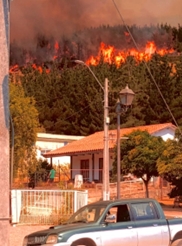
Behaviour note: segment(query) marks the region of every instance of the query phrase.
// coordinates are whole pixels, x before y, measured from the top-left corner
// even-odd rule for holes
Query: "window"
[[[107,211],[108,218],[111,218],[112,220],[111,222],[117,223],[122,222],[131,221],[129,212],[128,207],[126,204],[122,204],[122,205],[115,206],[109,209],[108,213]],[[116,219],[113,219],[114,218]]]
[[[91,223],[96,222],[100,217],[105,209],[105,207],[99,206],[95,206],[91,204],[89,205],[88,205],[79,209],[77,212],[72,215],[68,221],[68,223],[76,223],[80,222]]]
[[[152,203],[148,202],[144,202],[146,203],[131,204],[131,212],[134,219],[135,220],[145,220],[156,219],[157,217],[155,210]]]

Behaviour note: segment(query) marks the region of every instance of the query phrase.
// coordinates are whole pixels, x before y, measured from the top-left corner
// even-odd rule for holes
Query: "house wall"
[[[89,181],[91,182],[94,180],[98,180],[99,178],[99,158],[103,158],[103,151],[102,151],[98,153],[94,153],[94,173],[92,170],[92,154],[72,156],[72,179],[74,179],[76,174],[81,174],[80,167],[81,160],[85,160],[88,159],[89,161]],[[162,137],[165,142],[168,139],[174,139],[175,132],[176,131],[170,128],[167,128],[163,130],[158,131],[151,135],[155,136],[159,136]],[[109,156],[109,170],[112,170],[113,158],[113,152],[110,151]]]
[[[43,133],[38,133],[37,136],[36,146],[37,150],[37,158],[40,159],[40,158],[45,159],[43,156],[44,153],[60,148],[74,141],[80,140],[84,136],[80,136],[62,135],[53,134]],[[70,156],[63,156],[61,157],[53,157],[52,159],[52,163],[53,165],[70,164]],[[51,158],[46,158],[47,162],[51,164]]]
[[[89,179],[88,181],[92,182],[94,180],[99,180],[99,158],[103,158],[103,152],[99,152],[101,153],[87,154],[86,154],[78,156],[72,156],[72,179],[74,179],[76,174],[81,174],[80,168],[81,162],[81,160],[89,160]],[[110,153],[109,162],[109,170],[113,169],[112,168],[112,156]]]
[[[66,145],[68,143],[66,142],[62,142],[60,139],[60,142],[56,142],[49,140],[51,141],[46,141],[40,140],[42,141],[38,140],[36,143],[36,146],[42,150],[42,152],[46,152],[48,151],[57,149]]]
[[[48,163],[51,163],[51,158],[44,158],[43,155],[45,153],[49,151],[57,149],[66,145],[67,143],[66,141],[62,142],[60,139],[60,142],[48,141],[40,141],[40,140],[36,142],[36,146],[38,150],[37,151],[37,158],[39,159],[46,159]],[[52,160],[52,164],[55,165],[67,164],[70,163],[70,158],[69,156],[65,156],[63,157],[53,157]]]
[[[161,136],[165,142],[167,139],[174,139],[175,134],[174,130],[170,129],[172,128],[167,128],[165,129],[160,131],[155,133],[156,134],[152,134],[152,136]]]

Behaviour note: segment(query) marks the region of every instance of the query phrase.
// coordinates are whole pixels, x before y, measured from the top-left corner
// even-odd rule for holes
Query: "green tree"
[[[87,67],[81,65],[75,64],[68,59],[64,59],[61,64],[57,61],[50,63],[50,70],[48,74],[45,68],[42,72],[29,66],[22,68],[23,75],[20,80],[25,92],[25,96],[34,97],[35,101],[35,105],[39,113],[39,122],[45,128],[46,132],[57,134],[78,135],[88,135],[98,131],[103,130],[103,99],[104,93]],[[143,61],[137,61],[134,57],[130,56],[118,66],[113,62],[111,64],[103,62],[102,56],[97,66],[89,66],[93,71],[103,86],[106,77],[109,81],[109,107],[110,129],[116,128],[116,117],[115,108],[119,91],[127,85],[135,92],[135,96],[132,108],[125,113],[121,119],[121,126],[126,127],[155,124],[158,123],[173,122],[173,118],[163,100],[164,98],[179,125],[182,125],[182,114],[180,109],[182,105],[182,87],[182,60],[181,56],[162,56],[155,54],[147,63],[156,82],[154,83]],[[162,93],[163,99],[159,93],[156,84]]]
[[[10,82],[10,111],[12,119],[14,130],[14,174],[19,170],[22,174],[35,171],[37,163],[36,154],[35,144],[39,125],[38,116],[38,112],[35,107],[35,100],[31,97],[25,97],[24,91],[21,85],[17,83]]]
[[[169,139],[170,140],[167,140],[165,144],[165,148],[157,161],[157,168],[160,175],[164,177],[167,181],[172,182],[177,178],[178,179],[182,178],[182,152],[181,154],[182,145],[178,141]]]
[[[123,174],[126,174],[131,173],[138,178],[142,179],[145,185],[146,191],[146,197],[149,197],[148,184],[152,176],[158,176],[158,172],[156,164],[158,159],[162,152],[164,147],[164,140],[160,137],[151,136],[147,131],[143,131],[137,130],[131,133],[131,134],[125,136],[129,138],[126,140],[122,140],[121,143],[121,169]],[[116,173],[117,164],[117,155],[115,155],[115,158],[113,166],[113,172]]]

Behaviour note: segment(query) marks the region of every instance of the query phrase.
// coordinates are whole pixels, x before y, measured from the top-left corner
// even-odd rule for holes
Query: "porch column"
[[[70,160],[70,178],[72,181],[73,177],[73,169],[72,171],[73,167],[73,157],[71,155]]]
[[[96,155],[92,154],[92,177],[91,181],[94,181],[94,177],[95,167],[95,156]]]

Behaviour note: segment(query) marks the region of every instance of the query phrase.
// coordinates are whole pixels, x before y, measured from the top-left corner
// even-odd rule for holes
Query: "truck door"
[[[120,205],[112,207],[109,211],[108,211],[110,215],[106,218],[111,218],[111,222],[109,222],[109,221],[105,223],[105,227],[101,234],[102,245],[105,246],[137,246],[137,234],[136,229],[135,222],[131,220],[129,212],[128,207],[125,203]]]
[[[155,246],[153,245],[159,246],[163,246],[162,239],[162,230],[163,230],[160,219],[159,219],[154,207],[153,206],[152,202],[143,202],[139,203],[132,203],[130,209],[136,224],[138,239],[138,246]]]

